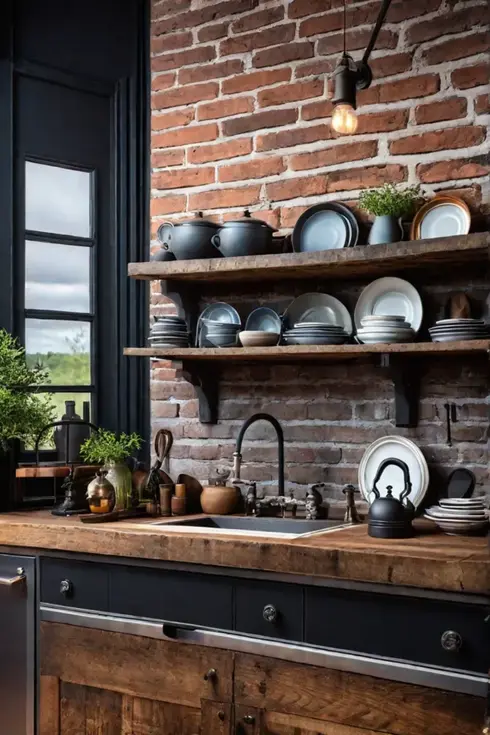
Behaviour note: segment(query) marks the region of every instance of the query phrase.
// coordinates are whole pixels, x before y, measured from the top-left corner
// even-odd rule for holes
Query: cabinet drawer
[[[107,567],[96,563],[64,561],[44,558],[41,562],[41,579],[40,586],[41,602],[104,611],[108,611],[108,574]]]
[[[232,580],[201,574],[143,569],[128,567],[118,567],[111,572],[110,581],[110,608],[111,612],[206,627],[232,629]]]
[[[307,642],[316,645],[417,662],[442,667],[484,673],[488,672],[488,653],[490,641],[489,624],[485,623],[489,610],[483,606],[415,598],[308,587],[305,592],[305,637]],[[460,649],[451,651],[445,649],[442,642],[443,634],[451,631],[459,634],[462,642]]]
[[[257,635],[294,641],[303,641],[303,591],[301,586],[255,581],[256,580],[245,581],[237,580],[235,594],[235,627],[237,631]]]

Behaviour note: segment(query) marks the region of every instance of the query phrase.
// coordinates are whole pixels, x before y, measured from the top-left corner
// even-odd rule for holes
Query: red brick
[[[310,170],[323,167],[347,162],[372,158],[377,155],[378,147],[377,141],[366,141],[332,146],[325,149],[296,155],[291,158],[290,165],[293,170]]]
[[[410,70],[412,66],[412,54],[407,52],[386,55],[371,59],[370,64],[375,79],[377,79],[394,75]]]
[[[185,151],[180,149],[171,149],[164,151],[157,151],[152,154],[151,162],[153,168],[162,168],[181,165],[185,162]]]
[[[213,60],[216,56],[216,49],[212,46],[198,46],[185,51],[169,53],[160,56],[152,57],[151,68],[153,72],[170,70],[171,69],[179,69],[182,67],[201,63]]]
[[[288,16],[291,18],[300,18],[318,13],[322,13],[335,8],[343,7],[343,0],[292,0],[289,5],[288,12]]]
[[[475,103],[475,110],[476,114],[484,114],[490,112],[490,94],[482,94],[476,98]]]
[[[280,201],[316,195],[326,194],[327,188],[327,182],[325,174],[320,176],[311,176],[303,178],[292,178],[266,185],[267,199],[271,201]]]
[[[389,132],[406,128],[408,123],[409,109],[397,109],[378,112],[369,114],[359,115],[358,122],[357,134],[363,134],[385,132]]]
[[[180,50],[193,45],[193,37],[191,31],[185,32],[153,37],[151,41],[151,50],[153,54],[157,54],[174,50]]]
[[[429,65],[433,65],[463,58],[485,52],[490,49],[490,33],[486,32],[477,33],[459,38],[446,41],[432,46],[424,51],[422,55],[423,62]]]
[[[259,107],[266,107],[285,104],[299,100],[309,99],[322,96],[324,93],[324,80],[315,80],[282,85],[261,91],[258,95],[258,99]]]
[[[320,59],[298,65],[295,70],[296,78],[301,78],[310,76],[330,74],[333,72],[337,64],[337,59]]]
[[[299,37],[305,37],[314,36],[343,29],[344,23],[344,15],[343,8],[335,12],[330,12],[312,17],[302,22],[299,27]],[[352,28],[362,25],[371,25],[377,18],[379,11],[379,2],[358,6],[351,6],[347,11],[347,27]]]
[[[178,127],[182,127],[187,125],[194,120],[195,112],[191,107],[186,109],[159,115],[155,114],[152,115],[152,130],[156,131]]]
[[[294,228],[295,225],[300,216],[304,213],[308,207],[306,206],[292,207],[282,208],[280,211],[280,218],[281,228],[288,228],[286,229]]]
[[[258,0],[227,0],[223,2],[213,3],[192,11],[178,14],[152,24],[152,31],[153,35],[158,35],[164,33],[169,33],[203,25],[210,22],[215,21],[228,16],[248,11],[253,9],[258,5]]]
[[[394,155],[398,155],[424,153],[431,153],[437,151],[464,148],[477,145],[485,139],[486,135],[486,128],[482,126],[472,126],[470,125],[423,133],[418,135],[411,135],[395,140],[390,143],[390,153]]]
[[[237,118],[230,119],[223,122],[223,134],[226,136],[233,136],[252,131],[292,124],[296,122],[298,115],[298,109],[282,109],[273,111],[261,112]]]
[[[301,59],[311,58],[314,54],[314,48],[312,42],[298,42],[294,43],[285,44],[257,52],[254,56],[253,61],[253,67],[260,68],[274,66]]]
[[[152,176],[152,188],[162,190],[179,188],[179,189],[209,184],[215,182],[215,171],[214,167],[204,168],[200,167],[168,171],[163,173],[157,173]]]
[[[441,16],[428,20],[423,20],[410,26],[407,32],[407,44],[415,44],[441,38],[442,36],[472,30],[473,28],[485,22],[484,13],[481,5],[476,7],[467,7],[458,11],[448,12]]]
[[[151,216],[158,216],[185,211],[186,203],[186,195],[174,195],[176,196],[158,197],[152,197],[150,206]]]
[[[386,23],[395,23],[427,14],[437,10],[441,5],[441,0],[410,0],[410,2],[406,2],[406,0],[399,0],[390,6],[386,19]]]
[[[252,138],[244,138],[231,141],[217,143],[212,145],[197,146],[188,150],[188,162],[196,164],[224,160],[250,154],[252,151],[253,145]]]
[[[490,171],[490,165],[486,157],[482,156],[470,159],[455,159],[426,164],[419,164],[417,168],[417,174],[421,182],[426,183],[434,183],[462,179],[471,179],[486,176]]]
[[[191,84],[231,76],[239,73],[243,71],[243,61],[239,59],[233,59],[227,61],[211,64],[205,64],[180,70],[178,74],[178,83],[184,85]]]
[[[471,186],[460,188],[446,188],[448,187],[437,188],[437,194],[448,194],[463,199],[470,207],[475,212],[479,212],[482,202],[482,189],[480,185],[475,184]],[[468,409],[472,409],[472,410],[480,408],[485,409],[488,415],[489,408],[487,404],[477,407],[472,404],[468,404]]]
[[[389,164],[377,166],[365,167],[328,173],[328,184],[327,191],[330,193],[335,192],[369,188],[381,186],[385,183],[399,183],[407,180],[407,167],[397,164]]]
[[[166,17],[168,15],[179,13],[190,8],[191,0],[164,0],[161,2],[151,2],[151,12],[152,20],[155,20]]]
[[[206,26],[198,30],[198,38],[199,42],[204,43],[214,40],[220,39],[228,35],[229,26],[229,22],[224,22]]]
[[[177,418],[179,415],[179,408],[181,404],[167,401],[155,401],[152,405],[152,418]]]
[[[285,14],[284,7],[279,6],[257,11],[246,15],[245,15],[231,24],[231,29],[233,34],[238,34],[253,30],[254,29],[272,25],[282,20]]]
[[[218,126],[214,123],[208,123],[208,124],[192,126],[182,129],[178,129],[167,132],[154,135],[152,139],[153,148],[160,148],[173,147],[214,140],[218,137]]]
[[[200,211],[212,209],[224,209],[234,207],[250,206],[259,203],[260,195],[260,186],[248,186],[250,187],[233,188],[227,189],[222,187],[218,190],[191,194],[189,197],[189,210]]]
[[[439,91],[440,87],[440,78],[438,74],[426,74],[406,78],[390,82],[384,82],[359,92],[357,100],[359,106],[374,104],[386,103],[428,96]]]
[[[218,167],[218,180],[222,182],[229,182],[243,180],[253,180],[279,174],[285,171],[286,167],[281,156],[257,159],[251,161]]]
[[[302,119],[307,121],[322,118],[326,118],[330,117],[333,109],[332,103],[328,100],[323,100],[311,103],[302,106],[301,111]]]
[[[317,55],[321,56],[323,55],[327,56],[341,52],[343,49],[343,33],[336,33],[319,40],[317,48]],[[364,49],[369,41],[372,32],[372,28],[349,30],[346,35],[347,42],[347,46],[350,52],[357,50]],[[376,43],[376,50],[387,49],[393,49],[397,46],[398,38],[398,34],[385,28],[382,28]]]
[[[482,63],[472,66],[463,67],[454,71],[451,75],[451,81],[454,87],[461,89],[465,89],[488,84],[490,80],[490,63]]]
[[[418,124],[423,124],[455,119],[458,119],[465,116],[467,111],[467,102],[465,98],[461,97],[448,97],[437,101],[417,106],[415,110],[415,119]]]
[[[217,83],[213,82],[204,84],[187,86],[183,88],[172,89],[152,96],[152,107],[156,110],[183,106],[199,102],[216,98],[220,89]]]
[[[222,82],[222,94],[231,94],[254,90],[281,82],[289,81],[291,77],[291,68],[282,68],[268,71],[253,72],[248,74],[239,75],[231,79],[227,79]]]
[[[254,108],[254,101],[253,97],[237,97],[235,98],[221,99],[208,103],[200,105],[197,112],[197,117],[198,121],[228,117],[252,112]]]
[[[290,24],[284,24],[256,32],[230,37],[222,41],[219,46],[220,56],[224,56],[232,54],[241,54],[251,52],[258,48],[263,48],[273,46],[277,44],[287,44],[295,37],[295,24]]]
[[[301,128],[295,128],[288,130],[258,136],[256,144],[257,151],[266,151],[293,147],[314,142],[321,140],[328,140],[334,137],[334,133],[330,125],[324,124]]]
[[[151,86],[152,91],[157,91],[167,89],[171,87],[175,84],[176,78],[176,72],[171,72],[173,73],[160,74],[156,76],[152,79]]]

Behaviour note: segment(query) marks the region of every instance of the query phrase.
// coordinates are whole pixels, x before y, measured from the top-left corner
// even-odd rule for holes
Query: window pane
[[[37,364],[41,365],[48,370],[52,385],[91,385],[90,356],[90,323],[84,322],[36,319],[26,319],[26,347],[27,359],[30,366]]]
[[[30,162],[26,163],[26,229],[30,230],[82,237],[90,237],[92,233],[91,222],[91,186],[92,174],[88,172]]]
[[[26,309],[38,309],[86,313],[90,313],[90,267],[91,247],[75,246],[31,241],[27,241],[25,257],[26,263],[25,305]]]

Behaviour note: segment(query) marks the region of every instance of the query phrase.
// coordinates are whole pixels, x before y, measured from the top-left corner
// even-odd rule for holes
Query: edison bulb
[[[358,125],[358,120],[356,112],[352,106],[348,104],[340,104],[335,107],[332,117],[332,126],[335,131],[341,134],[353,134],[356,132]]]

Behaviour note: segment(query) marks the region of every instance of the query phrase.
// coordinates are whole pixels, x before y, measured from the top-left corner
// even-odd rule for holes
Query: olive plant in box
[[[137,433],[128,434],[122,433],[118,436],[111,431],[100,429],[95,432],[85,441],[80,450],[82,458],[87,462],[91,463],[102,464],[107,473],[106,477],[113,486],[116,494],[115,510],[121,510],[130,508],[132,504],[132,479],[131,472],[125,461],[141,447],[142,439]]]
[[[389,183],[380,188],[362,192],[359,201],[360,208],[375,216],[375,219],[368,240],[369,244],[378,244],[396,242],[403,238],[403,229],[401,223],[402,217],[412,217],[418,207],[422,202],[421,190],[419,185],[411,186],[403,188]]]

